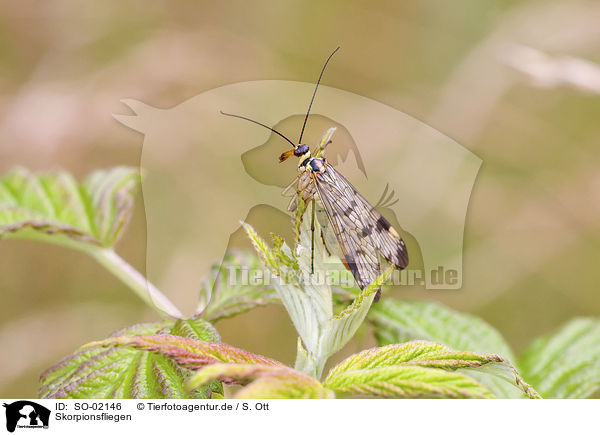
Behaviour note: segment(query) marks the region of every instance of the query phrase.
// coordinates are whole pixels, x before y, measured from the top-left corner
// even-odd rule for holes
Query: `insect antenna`
[[[310,102],[304,121],[298,142],[300,145],[302,140],[303,135],[307,122],[313,102],[315,98],[317,90],[324,72],[328,63],[332,57],[340,48],[339,45],[329,56],[325,62],[321,71]]]
[[[232,117],[243,119],[251,122],[261,126],[270,130],[278,135],[284,139],[288,142],[296,149],[296,145],[288,138],[284,135],[278,131],[270,127],[255,120],[239,115],[232,114],[221,111],[220,112],[221,114]]]

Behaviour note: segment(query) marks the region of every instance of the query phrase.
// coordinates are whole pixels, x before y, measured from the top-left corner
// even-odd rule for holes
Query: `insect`
[[[293,155],[299,158],[298,166],[299,176],[281,193],[286,194],[292,192],[293,197],[288,209],[292,210],[300,197],[307,203],[312,202],[312,253],[314,257],[314,233],[315,201],[319,199],[330,223],[343,256],[342,261],[344,265],[352,274],[361,290],[365,288],[380,275],[380,254],[397,269],[404,269],[408,263],[408,255],[406,246],[400,235],[382,215],[352,186],[350,182],[329,163],[323,155],[325,148],[331,141],[329,140],[319,146],[313,156],[308,145],[302,143],[302,138],[320,82],[326,67],[332,57],[339,49],[338,46],[327,58],[318,78],[304,121],[297,144],[275,129],[247,117],[221,112],[222,114],[246,120],[267,128],[291,144],[293,148],[281,154],[278,161],[283,162]],[[381,289],[376,292],[375,301],[379,300]]]

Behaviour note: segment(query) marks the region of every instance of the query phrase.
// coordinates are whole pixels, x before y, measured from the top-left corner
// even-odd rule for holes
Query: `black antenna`
[[[310,112],[313,102],[315,98],[318,87],[326,67],[331,57],[340,49],[339,45],[329,56],[326,61],[321,71],[316,85],[307,111],[302,128],[298,142],[298,144],[301,144],[302,138]]]
[[[296,145],[289,139],[284,135],[278,131],[266,125],[252,119],[243,116],[227,113],[220,111],[221,114],[246,120],[254,123],[264,127],[270,130],[278,135],[287,141],[296,149]]]

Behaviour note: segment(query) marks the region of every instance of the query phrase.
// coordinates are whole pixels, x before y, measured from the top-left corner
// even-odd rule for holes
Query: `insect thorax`
[[[321,173],[325,171],[325,167],[326,163],[324,158],[319,158],[313,157],[309,151],[301,156],[298,167],[299,172],[303,172],[308,171],[317,173]]]

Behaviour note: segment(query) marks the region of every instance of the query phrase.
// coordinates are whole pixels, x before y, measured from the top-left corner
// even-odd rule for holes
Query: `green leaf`
[[[271,375],[273,376],[263,377],[258,379],[239,391],[234,398],[241,399],[283,399],[287,398],[292,399],[319,399],[334,398],[333,392],[322,387],[305,383],[299,383],[297,379],[292,378],[282,375]]]
[[[502,357],[494,354],[478,354],[466,351],[455,351],[441,344],[424,341],[413,341],[407,343],[395,344],[369,349],[353,355],[344,360],[331,370],[329,377],[334,376],[344,371],[384,367],[403,364],[445,369],[469,368],[480,367],[489,363],[507,363]]]
[[[191,397],[185,390],[183,385],[184,373],[166,357],[146,352],[142,352],[131,349],[104,349],[100,347],[92,347],[76,354],[61,362],[42,375],[42,389],[39,395],[43,398],[183,398]]]
[[[319,377],[328,358],[343,347],[352,337],[365,318],[376,292],[391,273],[391,268],[386,271],[369,286],[360,292],[353,302],[338,315],[333,315],[332,288],[326,278],[331,270],[343,268],[339,260],[329,255],[319,236],[316,237],[313,254],[311,254],[312,236],[310,219],[303,219],[299,211],[296,216],[296,228],[297,243],[294,255],[281,239],[275,237],[273,249],[258,236],[249,224],[243,225],[265,265],[273,275],[272,283],[282,303],[286,309],[304,345],[299,347],[302,351],[298,354],[296,368],[312,376]],[[315,220],[315,232],[319,235],[320,225]],[[302,211],[305,204],[300,200],[298,206]]]
[[[460,373],[450,372],[439,369],[426,368],[417,366],[391,366],[372,369],[348,371],[326,380],[325,387],[333,390],[336,395],[353,395],[395,398],[493,398],[493,394],[473,379]]]
[[[125,347],[106,347],[92,344],[84,347],[74,354],[64,359],[41,375],[40,397],[45,398],[210,398],[213,391],[223,393],[220,384],[214,383],[195,390],[185,389],[185,382],[192,372],[174,363],[168,356]],[[138,334],[156,334],[180,331],[204,339],[213,339],[218,338],[216,331],[202,320],[197,320],[171,322],[169,321],[136,325],[114,333],[118,336],[134,337]]]
[[[280,362],[224,344],[201,341],[194,339],[165,334],[159,335],[145,335],[129,336],[125,335],[91,343],[85,346],[122,347],[129,347],[141,350],[154,352],[170,358],[182,366],[191,369],[196,370],[210,364],[223,362],[241,364],[258,364],[278,366],[284,366]]]
[[[206,342],[220,342],[220,337],[216,329],[208,322],[200,317],[195,317],[191,319],[179,319],[175,321],[170,329],[169,334],[186,338],[189,338]],[[145,335],[141,333],[135,335]]]
[[[253,398],[320,398],[331,397],[331,392],[325,390],[317,380],[290,368],[277,361],[223,344],[202,342],[195,339],[168,335],[130,335],[126,334],[88,345],[94,348],[99,347],[111,349],[137,349],[162,356],[182,367],[198,370],[186,383],[186,389],[194,391],[214,385],[215,381],[236,382],[248,384],[246,388],[239,391],[236,397]],[[179,326],[175,325],[174,328],[181,329],[184,322],[178,320]]]
[[[140,183],[139,169],[127,167],[117,167],[109,170],[102,170],[91,173],[82,184],[78,184],[71,175],[63,171],[58,171],[35,175],[24,169],[17,169],[0,177],[0,238],[26,239],[57,244],[86,252],[115,275],[148,304],[159,312],[174,317],[182,317],[181,313],[162,293],[115,253],[112,248],[122,233],[131,215],[134,197]]]
[[[454,349],[461,349],[481,353],[496,353],[511,361],[516,361],[513,353],[507,343],[495,329],[481,319],[472,315],[458,312],[437,303],[424,301],[400,301],[387,298],[372,306],[368,318],[375,327],[375,335],[379,345],[404,342],[414,340],[427,340],[443,344]],[[470,374],[499,397],[522,397],[523,392],[495,376],[483,373]]]
[[[297,370],[303,373],[308,374],[317,373],[317,363],[315,360],[314,355],[309,354],[304,347],[302,343],[302,339],[298,336],[297,345],[297,350],[296,359],[294,367]]]
[[[280,272],[281,272],[277,261],[274,254],[268,245],[255,231],[252,226],[244,222],[241,222],[242,227],[243,227],[250,239],[253,246],[261,259],[263,263],[275,276],[279,276]]]
[[[458,369],[480,369],[485,366],[499,367],[509,372],[516,379],[516,383],[531,397],[538,397],[533,389],[522,380],[508,361],[498,355],[492,354],[478,354],[471,352],[458,352],[440,344],[422,341],[416,341],[408,343],[396,344],[367,350],[351,356],[332,369],[324,382],[325,387],[341,394],[350,394],[371,395],[387,397],[494,397],[494,394],[470,376],[454,371]]]
[[[112,169],[95,171],[88,176],[83,185],[84,189],[91,200],[93,221],[97,236],[105,246],[112,246],[118,239],[129,220],[134,201],[134,197],[140,185],[139,169],[132,167],[117,167]]]
[[[332,308],[324,304],[325,297],[321,294],[328,290],[322,286],[316,289],[301,271],[299,266],[291,267],[277,261],[277,255],[260,236],[259,237],[248,223],[243,225],[264,264],[272,274],[272,283],[282,303],[286,309],[295,327],[311,357],[315,359],[319,348],[319,340],[322,333],[321,324],[332,316]],[[283,243],[279,249],[283,250]],[[310,251],[308,254],[310,262]]]
[[[86,245],[110,247],[117,241],[131,214],[134,196],[138,189],[140,180],[138,168],[118,167],[113,169],[93,172],[82,184],[78,184],[71,175],[63,171],[58,171],[41,174],[33,174],[24,169],[18,169],[6,174],[0,178],[0,237],[31,239],[85,249]]]
[[[336,130],[336,127],[330,127],[323,136],[317,150],[314,154],[315,157],[320,158],[326,146],[332,141],[332,137]]]
[[[438,342],[452,348],[469,350],[475,352],[493,352],[501,355],[508,360],[515,360],[514,356],[508,344],[495,329],[478,317],[465,313],[461,313],[434,302],[420,301],[401,301],[387,298],[373,306],[368,318],[376,328],[376,337],[380,345],[403,342],[416,339]]]
[[[273,233],[271,233],[273,244],[273,250],[278,261],[285,266],[292,269],[297,272],[299,272],[299,267],[295,259],[294,255],[289,247],[285,242],[283,238]]]
[[[330,355],[339,350],[352,338],[364,320],[368,313],[376,293],[387,280],[394,268],[390,267],[387,270],[368,286],[359,293],[352,303],[332,319],[331,323],[330,334],[323,338],[323,346],[329,349]]]
[[[545,398],[586,398],[592,396],[600,391],[600,320],[596,318],[579,318],[571,321],[565,325],[553,336],[538,339],[531,344],[522,355],[520,362],[522,373],[538,390]]]
[[[225,257],[221,265],[212,266],[210,277],[202,281],[199,305],[196,311],[204,318],[213,322],[245,312],[255,307],[267,305],[279,301],[272,286],[261,284],[252,286],[250,278],[257,274],[264,278],[267,273],[257,257],[237,253],[229,252]],[[245,282],[242,277],[248,278]]]
[[[324,389],[322,385],[315,379],[300,372],[285,366],[259,365],[253,364],[212,364],[198,371],[188,382],[188,387],[195,389],[216,380],[224,382],[234,382],[247,386],[237,392],[235,398],[250,398],[254,399],[265,398],[299,398],[303,399],[316,398],[328,398],[333,397],[333,393],[329,390]]]

